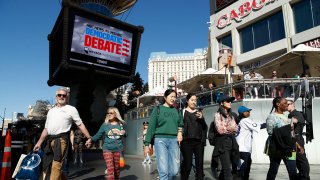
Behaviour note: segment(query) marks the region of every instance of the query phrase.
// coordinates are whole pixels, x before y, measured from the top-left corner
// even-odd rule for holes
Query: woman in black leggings
[[[198,180],[202,180],[204,176],[203,167],[204,148],[206,140],[207,132],[208,127],[201,111],[196,109],[197,103],[197,98],[195,94],[189,93],[186,98],[187,102],[187,108],[183,111],[184,121],[184,127],[183,140],[181,146],[181,150],[183,157],[182,165],[181,170],[181,179],[188,180],[192,165],[193,154],[195,158],[196,178]]]

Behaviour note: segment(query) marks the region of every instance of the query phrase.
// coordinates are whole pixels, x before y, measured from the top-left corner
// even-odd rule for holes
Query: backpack
[[[216,141],[217,133],[214,121],[212,121],[210,125],[209,131],[208,134],[208,138],[210,145],[215,146]]]

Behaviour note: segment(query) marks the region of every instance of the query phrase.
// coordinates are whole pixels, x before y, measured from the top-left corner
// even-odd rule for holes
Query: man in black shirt
[[[289,116],[287,117],[296,119],[299,121],[295,124],[294,125],[294,129],[295,137],[299,145],[303,147],[304,149],[304,139],[302,135],[304,126],[305,124],[305,120],[303,115],[302,112],[296,110],[294,102],[291,100],[287,100],[288,106]],[[305,152],[303,153],[299,153],[298,151],[296,161],[297,167],[299,171],[299,179],[304,180],[310,180],[309,171],[310,173],[310,168],[308,160]]]

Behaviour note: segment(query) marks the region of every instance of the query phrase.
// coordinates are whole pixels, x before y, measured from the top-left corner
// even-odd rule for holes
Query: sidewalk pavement
[[[76,166],[71,163],[69,178],[76,180],[104,180],[105,165],[101,151],[91,151],[89,152],[84,152],[84,156],[83,158],[84,164],[81,168]],[[121,170],[120,177],[121,180],[156,180],[157,178],[156,163],[154,158],[151,164],[142,165],[143,158],[141,156],[131,155],[125,155],[125,167]],[[266,175],[268,170],[269,164],[252,164],[251,168],[250,179],[253,180],[262,180],[266,179]],[[284,164],[281,164],[277,176],[276,180],[288,180],[289,178]],[[311,165],[310,169],[311,169],[310,175],[312,179],[320,179],[320,165]],[[216,178],[213,178],[210,167],[210,162],[205,162],[204,166],[205,176],[204,180],[213,180]],[[190,180],[194,179],[194,174],[192,171],[190,174]]]

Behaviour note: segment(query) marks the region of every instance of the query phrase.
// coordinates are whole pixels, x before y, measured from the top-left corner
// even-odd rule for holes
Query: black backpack
[[[210,125],[209,131],[208,134],[208,138],[210,145],[215,146],[216,141],[217,133],[214,121],[212,121]]]

